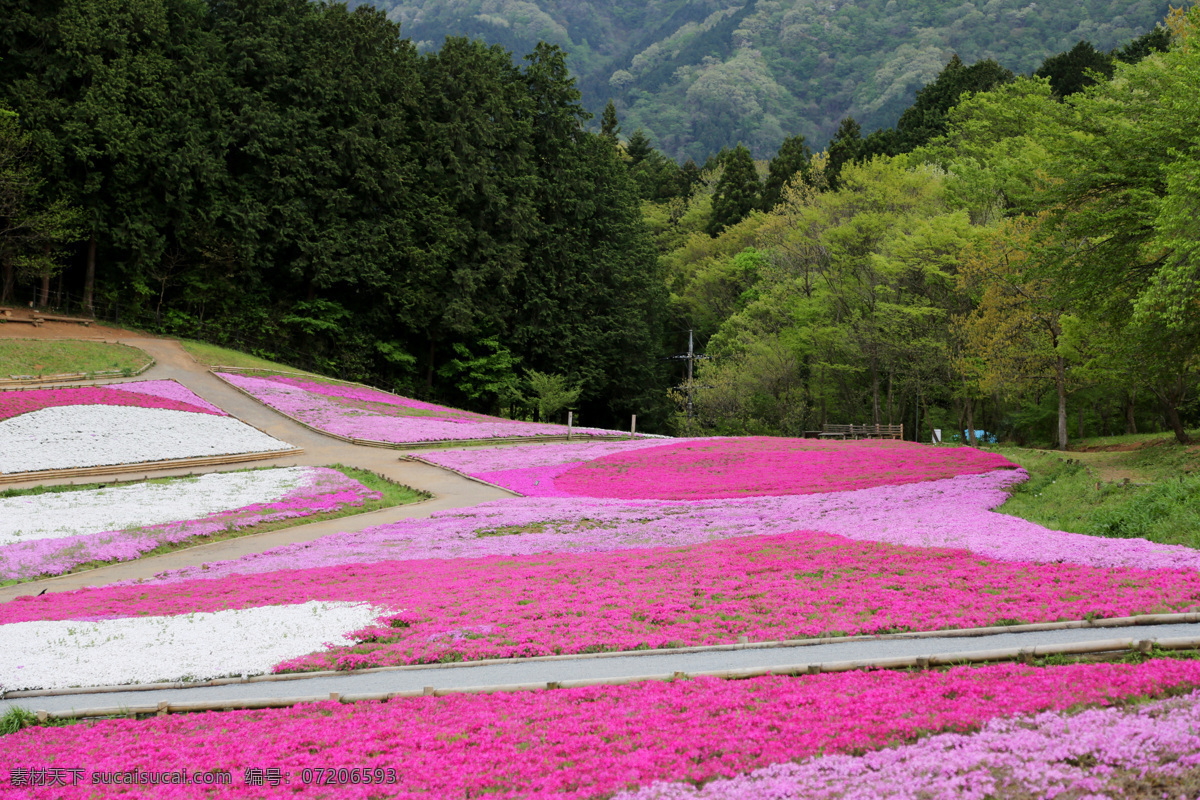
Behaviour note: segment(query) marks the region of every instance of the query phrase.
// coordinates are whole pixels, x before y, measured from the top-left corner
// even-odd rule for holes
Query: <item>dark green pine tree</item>
[[[769,164],[769,173],[762,190],[762,209],[766,212],[772,210],[779,201],[785,186],[799,173],[806,181],[809,177],[811,166],[811,152],[802,134],[786,138],[776,156]]]
[[[841,122],[838,130],[827,147],[828,161],[825,168],[825,178],[829,189],[838,189],[838,177],[843,166],[858,160],[863,144],[860,124],[851,117],[846,117]]]
[[[629,138],[625,145],[625,152],[629,159],[629,166],[634,168],[653,153],[653,148],[649,138],[639,126]]]
[[[1118,49],[1113,50],[1111,54],[1118,60],[1127,63],[1136,63],[1154,52],[1166,52],[1170,49],[1171,39],[1169,30],[1160,25]]]
[[[456,341],[467,343],[508,330],[516,303],[510,292],[525,265],[528,240],[538,234],[538,223],[534,197],[536,182],[532,137],[537,116],[520,70],[513,65],[511,54],[499,46],[488,47],[479,40],[448,38],[438,52],[427,55],[420,64],[425,94],[424,109],[409,122],[422,131],[421,182],[435,201],[421,211],[430,261],[422,268],[406,272],[394,290],[396,320],[418,344],[415,349],[424,368],[427,385],[431,387],[435,368],[452,356],[449,345]]]
[[[642,221],[640,205],[630,174],[607,138],[584,132],[582,124],[588,117],[578,103],[579,96],[560,49],[542,43],[528,59],[524,74],[537,117],[532,136],[537,176],[535,199],[539,231],[529,243],[525,267],[514,287],[516,314],[510,341],[526,368],[569,376],[569,381],[584,386],[579,406],[588,420],[621,418],[646,406],[645,398],[661,391],[657,345],[666,298],[653,247]]]
[[[1096,73],[1107,79],[1112,76],[1114,68],[1114,56],[1097,50],[1088,41],[1081,41],[1069,51],[1048,57],[1034,74],[1038,77],[1048,78],[1053,92],[1060,99],[1076,93],[1095,83],[1092,73]]]
[[[600,135],[605,138],[615,143],[618,141],[619,134],[621,129],[619,123],[614,103],[609,99],[602,113]]]
[[[754,162],[748,149],[740,144],[728,153],[724,161],[724,171],[714,190],[712,215],[705,230],[712,236],[716,236],[727,227],[738,223],[761,204],[761,188]]]
[[[955,53],[935,80],[918,91],[913,104],[903,112],[895,127],[896,134],[887,144],[886,149],[865,148],[860,157],[864,159],[877,154],[893,155],[914,150],[946,132],[948,112],[965,92],[983,92],[1015,79],[1014,74],[992,59],[982,60],[967,67]]]

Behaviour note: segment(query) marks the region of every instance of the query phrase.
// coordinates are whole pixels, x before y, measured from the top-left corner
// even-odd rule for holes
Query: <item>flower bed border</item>
[[[523,498],[528,496],[509,488],[482,479],[456,469],[438,464],[416,455],[402,455],[399,460],[417,463],[453,473],[463,478],[486,486],[504,491],[519,497]],[[495,439],[490,441],[494,443]]]
[[[319,429],[273,407],[241,388],[221,377],[217,371],[229,372],[234,374],[263,373],[270,375],[295,375],[311,378],[310,374],[258,368],[230,367],[214,365],[208,368],[211,374],[226,385],[274,412],[315,433],[356,445],[398,450],[423,449],[449,449],[471,446],[487,446],[565,441],[620,441],[638,437],[624,434],[610,436],[549,434],[520,437],[405,442],[398,443],[348,437]],[[344,385],[360,387],[396,397],[400,396],[388,391],[353,382],[326,378],[321,379]]]
[[[293,448],[288,450],[284,450],[179,459],[137,462],[106,466],[20,472],[21,473],[0,473],[0,485],[37,480],[112,475],[145,470],[162,470],[189,467],[217,466],[244,462],[296,456],[304,452],[303,448]]]
[[[985,651],[967,651],[924,656],[780,665],[758,668],[696,672],[692,673],[680,672],[609,678],[461,687],[438,689],[429,685],[422,690],[403,690],[394,692],[345,694],[334,692],[324,695],[283,698],[257,698],[177,703],[162,700],[155,706],[119,706],[52,712],[38,709],[35,713],[39,722],[90,717],[128,717],[135,720],[139,715],[166,715],[170,713],[288,707],[301,704],[334,701],[345,703],[369,701],[388,701],[395,698],[460,694],[484,694],[624,685],[649,681],[670,682],[698,677],[710,677],[725,680],[738,680],[758,677],[787,675],[791,676],[879,669],[927,669],[946,666],[1021,660],[1057,655],[1100,656],[1125,652],[1150,653],[1154,647],[1167,650],[1200,649],[1200,637],[1160,639],[1119,639]]]

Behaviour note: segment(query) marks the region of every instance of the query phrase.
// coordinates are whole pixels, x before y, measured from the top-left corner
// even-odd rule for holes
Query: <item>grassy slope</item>
[[[181,339],[179,344],[200,364],[208,367],[225,366],[271,370],[281,372],[308,375],[314,378],[320,377],[289,366],[252,355],[208,343],[191,340]]]
[[[238,529],[226,529],[207,537],[197,537],[181,542],[161,546],[143,554],[141,558],[162,554],[222,540],[242,537],[320,521],[342,518],[400,505],[417,502],[432,497],[428,493],[395,483],[369,471],[335,464],[330,466],[383,495],[379,500],[367,500],[360,506],[347,506],[337,511],[317,514],[299,518],[275,521]],[[125,484],[90,484],[79,486],[38,487],[31,489],[12,489],[0,491],[0,498],[68,491],[78,491]],[[110,562],[87,562],[61,574],[69,574],[103,566]],[[159,478],[132,483],[164,483],[181,478]],[[0,581],[0,586],[22,583],[38,578]]]
[[[1085,440],[1069,453],[1002,447],[997,450],[1029,471],[1031,480],[1017,487],[999,511],[1056,529],[1088,534],[1123,538],[1142,537],[1152,541],[1200,548],[1200,445],[1179,446],[1169,434]]]
[[[139,349],[125,345],[91,341],[16,339],[0,339],[0,377],[34,375],[32,376],[74,373],[91,373],[112,370],[135,372],[151,362],[150,357]]]

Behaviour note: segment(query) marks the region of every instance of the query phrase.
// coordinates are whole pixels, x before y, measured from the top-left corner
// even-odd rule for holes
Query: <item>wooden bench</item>
[[[45,321],[51,321],[81,324],[85,326],[90,326],[94,320],[83,318],[77,318],[55,315],[46,315],[34,310],[33,314],[34,320]]]
[[[865,438],[874,439],[903,439],[903,425],[866,425],[844,424],[825,424],[822,431],[805,431],[806,437],[813,437],[827,439],[861,439]]]

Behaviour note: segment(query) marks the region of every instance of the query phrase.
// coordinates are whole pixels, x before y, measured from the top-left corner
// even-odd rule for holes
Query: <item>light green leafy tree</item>
[[[543,373],[535,370],[527,370],[526,379],[529,386],[531,398],[536,406],[540,421],[551,421],[557,413],[574,405],[578,400],[583,389],[582,385],[569,386],[567,376]]]

